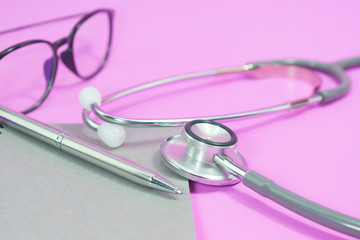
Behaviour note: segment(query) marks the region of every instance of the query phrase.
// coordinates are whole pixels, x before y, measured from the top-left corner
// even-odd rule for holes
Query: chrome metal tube
[[[138,184],[160,190],[173,193],[181,193],[181,191],[175,186],[152,171],[145,168],[140,165],[129,160],[113,154],[107,151],[97,147],[59,130],[45,124],[32,119],[22,114],[17,113],[0,106],[0,120],[10,127],[15,129],[41,141],[49,144],[61,150],[84,160],[109,171]]]
[[[83,109],[83,119],[85,124],[91,129],[96,130],[99,126],[98,122],[90,117],[90,113],[94,113],[96,117],[106,122],[133,127],[168,127],[181,126],[186,123],[195,119],[222,121],[220,122],[233,121],[239,119],[243,119],[256,116],[262,116],[266,114],[289,110],[293,110],[297,108],[304,107],[316,103],[321,103],[324,99],[317,92],[320,86],[321,78],[314,72],[308,69],[290,65],[286,63],[281,66],[275,60],[272,66],[270,61],[262,64],[248,64],[237,67],[220,69],[182,75],[163,79],[151,82],[128,89],[124,90],[118,91],[103,98],[102,104],[108,104],[118,99],[134,93],[153,88],[158,86],[180,81],[224,74],[235,73],[242,73],[246,76],[257,79],[257,78],[274,77],[274,76],[283,77],[298,78],[311,84],[314,88],[314,93],[309,97],[295,102],[276,105],[250,111],[242,112],[231,114],[216,116],[207,116],[199,118],[190,117],[174,119],[135,119],[115,116],[102,110],[101,106],[94,104],[91,105],[91,111]]]

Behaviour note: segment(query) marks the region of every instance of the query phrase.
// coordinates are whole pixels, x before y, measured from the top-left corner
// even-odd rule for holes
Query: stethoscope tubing
[[[271,180],[254,171],[248,171],[243,179],[243,184],[263,196],[308,219],[335,230],[360,239],[360,220],[346,215],[330,209],[302,197],[278,185]]]
[[[298,195],[278,185],[268,178],[252,170],[246,170],[232,163],[232,161],[225,155],[216,155],[213,160],[228,172],[239,178],[241,178],[244,185],[256,192],[262,196],[269,199],[290,210],[308,219],[335,230],[354,237],[360,238],[360,220],[325,207]]]

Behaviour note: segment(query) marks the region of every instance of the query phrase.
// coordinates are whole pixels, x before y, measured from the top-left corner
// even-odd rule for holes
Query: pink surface
[[[0,30],[73,13],[89,11],[101,7],[110,7],[116,10],[113,46],[108,64],[100,74],[88,82],[81,81],[60,64],[54,88],[46,102],[29,116],[45,122],[66,123],[81,123],[81,107],[77,100],[79,91],[86,86],[95,86],[105,95],[114,91],[168,76],[222,67],[235,66],[251,61],[290,58],[297,58],[331,62],[360,54],[359,1],[198,1],[173,2],[165,1],[57,1],[5,1],[1,2],[2,9],[0,17]],[[344,213],[360,218],[360,175],[358,170],[360,166],[360,111],[358,105],[360,101],[360,70],[350,70],[349,75],[353,81],[350,93],[339,101],[329,105],[288,114],[227,124],[236,131],[239,139],[238,148],[247,159],[251,168],[272,179],[279,184],[307,198]],[[350,238],[300,217],[252,192],[241,184],[225,188],[206,186],[191,182],[193,212],[198,239],[219,239],[234,238],[255,239],[341,239]],[[293,96],[294,89],[302,88],[298,83],[294,85],[287,82],[257,82],[244,88],[236,81],[228,81],[224,85],[199,83],[193,91],[186,86],[163,96],[141,95],[130,98],[124,104],[121,112],[124,116],[151,117],[159,116],[210,115],[217,113],[235,112],[250,106],[269,102],[268,98]],[[75,21],[61,23],[1,36],[0,49],[22,41],[38,38],[54,41],[68,34]],[[326,79],[325,88],[334,85]]]

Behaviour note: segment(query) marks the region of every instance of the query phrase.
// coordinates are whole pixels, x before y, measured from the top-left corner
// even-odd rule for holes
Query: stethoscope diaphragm
[[[164,163],[171,169],[180,175],[194,181],[209,185],[214,185],[221,186],[232,185],[240,182],[242,178],[237,178],[221,167],[214,161],[215,154],[225,154],[231,158],[238,165],[246,167],[246,162],[240,153],[235,149],[237,141],[237,137],[233,131],[227,127],[217,122],[205,120],[194,120],[185,124],[182,129],[181,135],[176,135],[168,138],[161,143],[161,153]]]

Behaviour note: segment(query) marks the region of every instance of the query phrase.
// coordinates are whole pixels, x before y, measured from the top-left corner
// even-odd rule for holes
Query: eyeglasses
[[[99,9],[89,13],[81,14],[77,14],[28,25],[0,32],[0,35],[11,32],[68,19],[79,17],[81,18],[72,29],[69,35],[58,40],[52,43],[45,40],[31,40],[16,44],[0,52],[0,103],[14,110],[24,113],[28,113],[36,109],[42,104],[49,94],[53,87],[58,65],[58,59],[60,58],[66,67],[77,76],[82,79],[87,80],[95,76],[103,67],[108,58],[111,44],[113,21],[113,10],[105,9]],[[67,43],[67,48],[58,56],[58,49]]]

